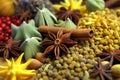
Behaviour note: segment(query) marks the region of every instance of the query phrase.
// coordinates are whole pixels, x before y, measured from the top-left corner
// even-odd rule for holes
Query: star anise
[[[64,20],[67,20],[67,18],[71,19],[75,24],[77,24],[81,16],[80,11],[77,9],[73,10],[69,10],[68,8],[68,10],[63,7],[61,7],[59,12],[56,14],[58,18],[58,19],[66,21]]]
[[[43,55],[46,55],[52,52],[53,50],[56,58],[57,59],[58,59],[60,55],[61,52],[59,51],[61,50],[66,53],[69,53],[69,51],[68,47],[75,45],[77,42],[70,39],[71,35],[71,33],[67,33],[63,34],[63,30],[60,30],[56,33],[58,34],[56,35],[50,32],[48,32],[48,35],[50,39],[49,40],[45,40],[41,43],[43,47],[44,46],[48,46],[47,47],[44,52]]]
[[[29,9],[25,11],[23,10],[17,15],[20,17],[20,21],[27,21],[31,18],[30,14],[30,10]]]
[[[104,60],[110,60],[110,65],[109,63],[110,68],[113,64],[115,64],[119,62],[120,64],[120,50],[116,49],[115,48],[113,52],[112,52],[105,50],[104,49],[103,53],[101,53],[97,54],[97,56],[102,58]]]
[[[12,39],[10,39],[6,42],[8,43],[2,42],[0,42],[0,52],[4,54],[3,55],[5,59],[9,57],[11,55],[17,56],[18,58],[19,54],[19,53],[23,52],[22,51],[20,47],[18,47],[18,46],[20,42],[21,41],[16,41]]]
[[[111,69],[110,71],[109,68],[108,64],[107,64],[103,66],[101,62],[103,61],[99,58],[98,59],[98,64],[95,64],[95,71],[92,73],[91,73],[90,77],[93,78],[97,77],[98,75],[100,78],[100,80],[112,80],[112,76],[111,78],[107,73],[111,73]]]

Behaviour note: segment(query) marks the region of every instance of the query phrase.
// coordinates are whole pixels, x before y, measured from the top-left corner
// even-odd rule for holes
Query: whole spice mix
[[[65,52],[66,54],[69,53],[69,49],[66,47],[70,46],[69,47],[74,45],[78,42],[71,40],[73,39],[69,39],[71,38],[71,33],[67,33],[63,34],[63,30],[59,30],[57,33],[57,35],[54,34],[50,32],[48,32],[48,37],[49,35],[50,40],[46,40],[42,41],[41,45],[42,43],[42,46],[48,46],[45,50],[43,54],[44,56],[48,54],[54,50],[54,53],[57,60],[62,52],[61,51]]]

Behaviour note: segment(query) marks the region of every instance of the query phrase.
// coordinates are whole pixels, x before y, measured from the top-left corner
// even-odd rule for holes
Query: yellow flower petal
[[[34,60],[30,59],[25,63],[21,64],[21,69],[26,69],[29,64]]]
[[[24,54],[23,52],[16,61],[16,63],[15,61],[16,65],[20,65],[22,58]]]
[[[54,6],[53,4],[53,8],[57,11],[59,11],[62,6],[58,4],[55,4]]]
[[[60,4],[57,4],[53,5],[54,9],[57,11],[59,11],[61,7],[63,7],[68,10],[69,8],[69,10],[73,10],[77,9],[80,10],[81,14],[85,14],[83,13],[87,12],[87,10],[86,5],[82,5],[83,0],[64,0],[64,2],[60,2]]]
[[[2,70],[0,72],[0,76],[5,76],[5,80],[19,80],[17,79],[22,80],[24,80],[19,78],[25,77],[26,78],[31,77],[35,75],[36,75],[36,74],[35,70],[26,70],[26,67],[31,63],[32,59],[27,61],[26,63],[21,64],[21,59],[22,61],[23,54],[21,54],[16,61],[12,58],[12,59],[10,62],[7,58],[6,60],[8,65],[6,66],[0,66],[0,67]]]

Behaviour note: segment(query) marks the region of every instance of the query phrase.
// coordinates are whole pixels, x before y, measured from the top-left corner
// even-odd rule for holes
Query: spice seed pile
[[[86,13],[83,17],[79,20],[78,29],[85,28],[89,29],[93,29],[94,33],[94,37],[92,40],[82,41],[79,42],[78,45],[76,45],[70,48],[70,50],[71,54],[67,54],[67,56],[65,56],[65,55],[61,57],[57,60],[53,61],[49,59],[51,58],[47,58],[46,64],[42,65],[44,66],[44,68],[42,67],[38,69],[38,74],[36,80],[85,80],[90,79],[90,73],[94,71],[94,64],[98,62],[97,61],[96,53],[102,53],[103,50],[108,50],[112,51],[115,49],[119,49],[120,41],[120,37],[119,39],[120,33],[120,27],[119,29],[120,23],[119,24],[120,19],[118,13],[119,15],[119,10],[105,9],[104,11],[100,11],[92,12],[89,14]]]
[[[88,47],[87,50],[85,46],[82,50],[81,47],[82,46],[76,45],[75,46],[70,48],[70,50],[71,54],[67,54],[65,57],[65,55],[56,60],[53,61],[48,58],[46,60],[46,64],[42,65],[44,66],[44,68],[42,67],[38,69],[38,72],[36,80],[81,80],[79,79],[85,80],[89,79],[89,75],[90,77],[89,73],[93,71],[93,66],[94,68],[93,64],[98,63],[96,62],[97,58],[95,56],[94,51]]]
[[[118,14],[119,14],[119,10],[116,10],[116,13],[114,10],[106,9],[104,11],[100,11],[92,12],[89,14],[85,14],[80,20],[78,24],[79,28],[78,26],[79,29],[84,28],[93,29],[94,33],[94,37],[93,40],[89,41],[91,42],[92,42],[92,43],[91,47],[94,48],[96,53],[101,53],[101,51],[105,49],[106,50],[113,51],[115,49],[119,49],[120,47],[120,27],[119,27],[120,25],[119,20],[120,22],[120,18]]]
[[[1,33],[0,40],[0,80],[120,80],[120,23],[120,10],[119,3],[120,1],[116,0],[58,0],[58,4],[54,4],[53,0],[0,0],[1,5],[0,6],[0,35]]]

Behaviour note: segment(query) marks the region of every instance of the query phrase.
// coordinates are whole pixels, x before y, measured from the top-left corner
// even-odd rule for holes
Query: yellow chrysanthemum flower
[[[72,10],[76,9],[80,10],[81,14],[85,13],[87,10],[86,6],[84,5],[82,5],[83,0],[64,0],[64,2],[60,2],[60,4],[56,4],[54,5],[53,6],[56,11],[59,11],[61,7],[63,7],[67,9]]]
[[[7,66],[0,66],[0,76],[2,76],[6,79],[3,80],[24,80],[31,77],[36,75],[35,70],[28,70],[26,69],[29,64],[31,63],[32,59],[29,60],[25,63],[21,63],[21,62],[23,55],[24,54],[21,54],[16,61],[12,58],[11,62],[10,60],[6,59],[7,63]]]

